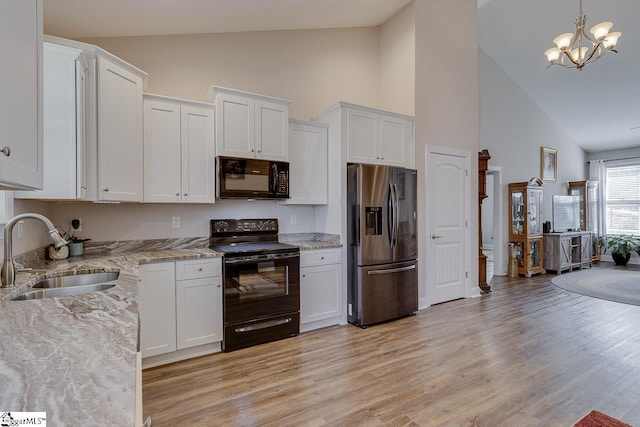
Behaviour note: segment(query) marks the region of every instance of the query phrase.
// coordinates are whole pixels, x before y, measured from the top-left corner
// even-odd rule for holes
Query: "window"
[[[627,234],[640,235],[640,164],[635,165],[615,166],[607,166],[606,183],[606,226],[607,234]]]

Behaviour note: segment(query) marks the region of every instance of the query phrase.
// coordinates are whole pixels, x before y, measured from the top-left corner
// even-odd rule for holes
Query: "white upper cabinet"
[[[246,158],[254,158],[281,161],[289,161],[289,147],[288,110],[290,101],[215,86],[211,86],[207,98],[209,102],[215,102],[216,108],[216,155]]]
[[[55,199],[64,200],[86,199],[87,186],[85,168],[86,162],[85,127],[85,82],[88,65],[82,50],[44,42],[43,99],[44,179],[42,190],[15,192],[15,198]]]
[[[215,203],[214,145],[214,105],[199,103],[154,95],[145,94],[144,105],[144,202],[185,203]]]
[[[43,184],[42,100],[42,41],[43,9],[42,0],[1,0],[0,5],[0,189],[41,189]]]
[[[409,168],[413,167],[413,150],[414,146],[413,133],[413,118],[396,114],[349,105],[347,109],[347,161],[353,163],[382,164]]]
[[[327,204],[328,194],[328,125],[312,122],[290,119],[289,123],[290,133],[290,198],[281,202],[287,204],[307,204],[318,205]]]
[[[141,202],[143,198],[143,132],[142,109],[143,77],[106,57],[98,56],[97,115],[98,169],[97,182],[99,199],[107,201],[134,201]]]

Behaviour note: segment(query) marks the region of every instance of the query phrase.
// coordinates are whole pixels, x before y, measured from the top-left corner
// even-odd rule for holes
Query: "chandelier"
[[[622,35],[621,32],[609,32],[613,25],[613,22],[603,22],[596,25],[590,29],[591,37],[585,32],[587,18],[582,9],[582,0],[579,0],[580,9],[579,14],[575,21],[576,30],[575,34],[571,33],[562,33],[552,40],[557,46],[544,51],[549,63],[547,68],[553,65],[559,65],[566,68],[576,68],[580,71],[586,64],[594,62],[610,51],[617,52],[614,48],[617,42],[618,38]]]

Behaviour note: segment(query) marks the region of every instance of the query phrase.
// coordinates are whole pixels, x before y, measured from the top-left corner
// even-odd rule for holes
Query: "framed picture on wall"
[[[541,178],[544,180],[553,181],[557,181],[557,151],[558,150],[544,147],[541,147]]]

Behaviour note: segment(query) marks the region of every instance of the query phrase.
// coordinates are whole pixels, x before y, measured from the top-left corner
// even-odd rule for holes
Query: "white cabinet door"
[[[288,106],[279,103],[271,102],[261,99],[255,99],[255,158],[281,161],[289,161],[289,149]]]
[[[15,198],[72,200],[83,198],[86,187],[84,168],[85,138],[84,133],[84,80],[87,63],[82,61],[82,50],[48,43],[44,43],[43,100],[44,177],[42,190],[17,192]]]
[[[1,0],[0,5],[0,189],[41,189],[43,185],[42,101],[42,23],[43,17],[42,0]]]
[[[171,352],[176,350],[176,307],[175,262],[166,263],[146,264],[140,266],[139,271],[138,298],[138,306],[141,324],[140,329],[140,344],[143,358]]]
[[[98,94],[97,98],[98,140],[98,196],[100,200],[115,201],[142,201],[143,191],[143,134],[142,111],[142,87],[143,81],[141,77],[110,61],[104,57],[98,57]]]
[[[342,264],[332,264],[330,265],[325,265],[301,268],[301,272],[300,320],[301,324],[337,317],[341,315],[341,292]]]
[[[254,158],[254,136],[255,132],[254,121],[254,100],[246,97],[225,93],[219,93],[216,97],[216,155],[249,158]]]
[[[318,205],[327,204],[328,192],[328,149],[327,126],[290,120],[290,198],[284,203],[293,204],[313,204]]]
[[[222,300],[222,278],[220,276],[198,279],[176,281],[176,307],[177,329],[177,350],[199,345],[222,341],[223,333]]]
[[[212,108],[204,108],[186,105],[181,106],[181,148],[182,170],[182,202],[193,203],[215,203],[215,164],[214,141],[214,113]]]
[[[347,115],[347,126],[348,130],[347,149],[347,162],[362,163],[375,164],[379,163],[378,144],[378,115],[372,112],[349,109]]]
[[[401,167],[408,167],[408,160],[410,155],[413,155],[408,151],[411,149],[409,132],[411,128],[405,119],[389,116],[379,115],[379,157],[382,164]]]
[[[180,125],[181,115],[180,104],[176,103],[145,99],[144,104],[144,202],[163,202],[168,203],[181,201],[181,149],[180,145],[181,133]]]

